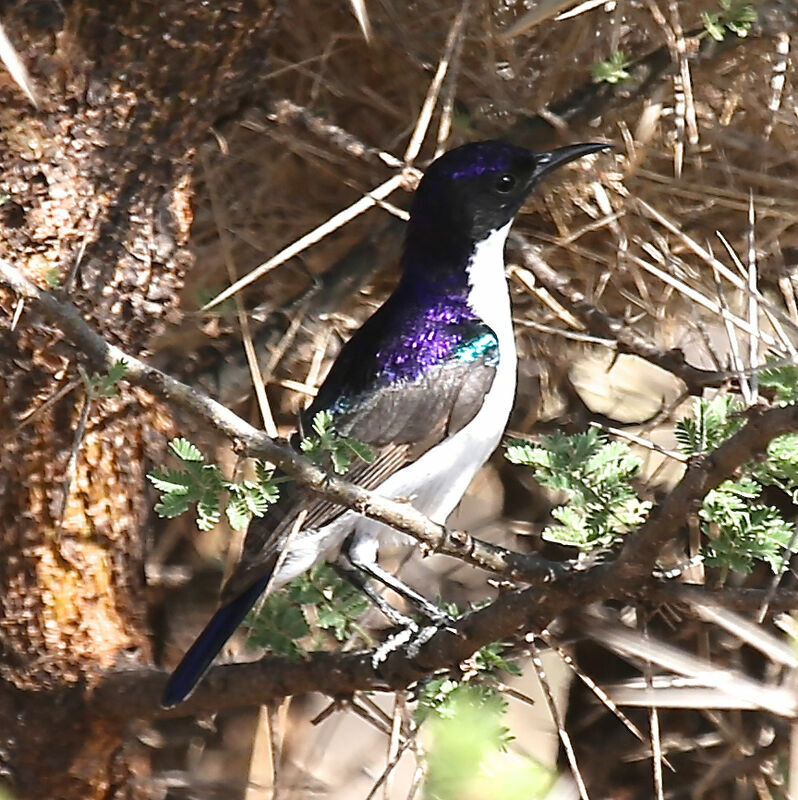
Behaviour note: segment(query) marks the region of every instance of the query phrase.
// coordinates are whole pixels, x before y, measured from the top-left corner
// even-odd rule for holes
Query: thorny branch
[[[327,473],[287,445],[268,436],[207,395],[181,382],[107,342],[87,325],[74,306],[51,293],[38,288],[7,261],[0,260],[0,282],[37,307],[67,335],[93,370],[105,371],[122,359],[127,365],[125,379],[150,391],[157,396],[189,412],[230,438],[239,453],[269,461],[312,491],[330,500],[413,536],[432,551],[456,557],[511,579],[529,580],[541,577],[550,579],[567,571],[567,567],[556,562],[548,562],[533,555],[524,555],[477,539],[462,531],[450,531],[418,512],[410,503],[394,501]]]
[[[92,700],[110,717],[151,717],[161,714],[188,714],[247,704],[258,704],[285,695],[316,691],[339,697],[360,690],[399,689],[434,671],[462,661],[483,645],[543,627],[555,616],[602,599],[632,600],[663,584],[650,576],[662,546],[682,529],[687,514],[711,490],[763,450],[774,436],[798,429],[798,407],[753,409],[745,426],[710,455],[692,460],[682,479],[635,534],[630,534],[618,559],[582,572],[480,542],[464,533],[450,531],[426,519],[408,504],[391,501],[327,474],[290,449],[244,422],[221,404],[109,344],[89,328],[73,306],[36,287],[7,262],[0,260],[0,286],[8,287],[58,325],[94,369],[106,369],[120,359],[128,363],[126,378],[201,418],[232,439],[242,452],[268,459],[315,492],[408,533],[432,548],[529,584],[503,593],[491,604],[463,615],[452,628],[437,630],[413,657],[398,649],[376,668],[369,652],[314,653],[299,662],[272,655],[253,663],[214,667],[193,696],[178,711],[159,711],[158,700],[165,678],[164,672],[152,669],[111,672],[99,677],[92,690]],[[86,687],[76,686],[66,691],[84,692]]]
[[[570,286],[569,281],[559,275],[538,255],[533,246],[518,234],[511,234],[510,241],[519,251],[524,265],[547,290],[558,297],[573,315],[583,322],[593,335],[611,339],[617,342],[619,352],[637,356],[671,373],[682,380],[691,394],[700,395],[703,389],[720,386],[728,382],[732,376],[726,371],[705,370],[690,365],[680,349],[663,350],[655,346],[620,320],[589,303],[582,293]]]
[[[610,109],[623,107],[643,97],[652,97],[654,88],[678,69],[667,46],[663,45],[640,58],[626,68],[630,78],[615,84],[604,82],[592,82],[583,84],[548,109],[548,114],[523,117],[507,131],[507,138],[520,144],[538,146],[551,140],[554,132],[552,122],[563,128],[574,127],[595,117],[607,114]],[[698,38],[698,48],[689,57],[692,63],[712,63],[745,46],[749,41],[761,37],[773,36],[792,27],[798,14],[795,3],[790,0],[762,0],[757,3],[757,21],[747,38],[728,36],[720,43],[708,36],[701,37],[703,28],[685,32],[685,38]]]

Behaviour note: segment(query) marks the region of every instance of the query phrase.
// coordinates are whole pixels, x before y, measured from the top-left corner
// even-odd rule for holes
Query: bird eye
[[[516,178],[511,174],[505,173],[498,176],[495,183],[495,189],[501,193],[506,193],[511,191],[516,186]]]

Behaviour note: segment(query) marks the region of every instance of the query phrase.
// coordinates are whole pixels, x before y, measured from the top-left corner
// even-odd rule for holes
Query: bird
[[[515,399],[517,361],[509,289],[505,275],[504,246],[513,220],[540,180],[573,160],[611,147],[604,143],[582,143],[536,152],[498,139],[464,144],[446,152],[428,166],[414,194],[407,223],[399,283],[385,302],[344,344],[310,406],[302,414],[299,427],[308,426],[319,411],[330,412],[336,433],[369,445],[375,458],[352,465],[346,478],[387,498],[406,499],[435,522],[443,524],[501,440]],[[191,694],[225,644],[261,596],[274,592],[321,560],[336,561],[364,588],[371,577],[403,594],[434,622],[446,621],[444,613],[377,563],[380,545],[415,542],[408,536],[293,486],[263,518],[254,518],[245,536],[241,558],[222,590],[221,605],[168,679],[161,703],[166,709],[178,705]],[[378,606],[393,619],[403,619],[384,602]]]

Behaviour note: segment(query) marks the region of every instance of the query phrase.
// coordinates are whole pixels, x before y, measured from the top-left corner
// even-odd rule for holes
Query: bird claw
[[[384,662],[391,653],[412,642],[413,636],[419,633],[419,627],[412,623],[396,633],[392,634],[375,649],[371,659],[372,667],[377,670],[380,664]]]
[[[436,625],[430,625],[420,629],[415,637],[411,639],[407,646],[407,654],[410,659],[415,659],[419,653],[423,645],[427,643],[441,628]]]
[[[420,627],[414,623],[389,637],[375,649],[371,659],[372,667],[377,670],[381,664],[386,661],[390,654],[405,647],[407,657],[412,660],[418,655],[422,647],[436,634],[440,631],[445,630],[456,634],[457,630],[448,625],[433,624]]]
[[[433,606],[428,610],[424,608],[425,615],[432,624],[438,628],[442,628],[451,629],[456,623],[455,619],[447,613],[441,609],[438,609]],[[434,613],[431,609],[435,609]]]

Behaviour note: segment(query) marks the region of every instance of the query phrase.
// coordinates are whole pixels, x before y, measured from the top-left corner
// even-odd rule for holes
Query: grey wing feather
[[[373,463],[354,461],[345,479],[369,489],[375,489],[391,475],[464,426],[475,416],[495,377],[494,354],[489,353],[477,361],[443,363],[415,382],[384,387],[370,394],[350,412],[335,416],[335,429],[339,434],[354,438],[371,446],[376,451]],[[278,553],[302,511],[307,512],[301,527],[318,529],[339,517],[346,509],[301,489],[286,487],[280,499],[263,518],[253,518],[245,539],[241,560],[223,588],[223,599],[232,598],[272,570]]]

